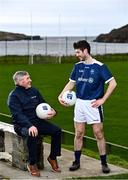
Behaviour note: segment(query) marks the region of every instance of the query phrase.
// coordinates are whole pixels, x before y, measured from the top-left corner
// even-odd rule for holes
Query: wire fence
[[[119,156],[125,159],[126,160],[128,160],[128,147],[121,145],[110,142],[106,142],[107,152],[109,154],[111,154]],[[74,141],[74,136],[75,136],[74,132],[71,132],[66,130],[62,130],[62,144],[69,145],[73,145]],[[84,136],[84,141],[83,148],[86,147],[88,149],[95,151],[95,152],[98,151],[97,147],[97,143],[95,138],[87,136]],[[0,114],[0,129],[2,129],[2,123],[4,127],[6,124],[6,130],[9,127],[14,127],[10,124],[12,123],[11,116],[7,114],[1,113]]]
[[[102,43],[94,42],[92,41],[96,38],[94,37],[43,37],[42,40],[31,40],[11,41],[0,41],[0,56],[15,55],[32,55],[30,56],[37,55],[42,55],[61,56],[65,56],[74,55],[73,43],[79,40],[81,40],[85,39],[86,40],[90,43],[91,47],[91,51],[92,55],[102,54],[100,55],[107,54],[124,53],[128,53],[128,43]]]

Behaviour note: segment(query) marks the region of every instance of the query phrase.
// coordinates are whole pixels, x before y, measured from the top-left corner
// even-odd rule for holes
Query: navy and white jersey
[[[102,63],[94,59],[92,64],[87,64],[83,61],[78,62],[80,63],[76,63],[71,73],[69,80],[72,81],[76,82],[76,94],[77,98],[79,98],[85,100],[89,100],[102,98],[104,94],[104,84],[109,82],[113,77],[111,73],[105,64]]]

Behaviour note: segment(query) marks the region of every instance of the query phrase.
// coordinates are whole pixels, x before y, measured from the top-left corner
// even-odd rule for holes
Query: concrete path
[[[98,176],[102,176],[106,175],[101,172],[100,161],[97,160],[84,155],[82,155],[81,160],[81,168],[78,170],[74,172],[70,172],[68,169],[71,164],[73,160],[73,153],[74,152],[63,149],[62,150],[62,156],[58,158],[58,162],[61,168],[62,172],[60,173],[56,173],[52,172],[49,164],[46,159],[47,159],[49,152],[50,147],[49,144],[44,143],[44,148],[45,162],[45,166],[44,170],[41,171],[41,177],[37,178],[38,177],[32,177],[27,171],[23,171],[16,168],[12,167],[10,163],[0,161],[0,175],[3,175],[4,177],[8,177],[12,180],[21,179],[25,180],[32,179],[54,179],[58,180],[75,177],[83,177]],[[111,167],[111,173],[108,175],[113,175],[125,173],[128,173],[128,169],[121,168],[113,165],[109,164],[110,169]]]

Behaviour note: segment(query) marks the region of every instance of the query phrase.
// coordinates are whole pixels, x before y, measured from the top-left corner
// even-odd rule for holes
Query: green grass
[[[112,179],[110,180],[115,179],[128,179],[128,174],[121,174],[117,175],[105,176],[100,176],[86,177],[82,177],[72,178],[72,179],[76,180],[74,179],[79,180],[84,179],[82,180],[87,179],[100,179],[98,180],[103,179]],[[67,179],[68,179],[68,178],[67,177]]]
[[[37,87],[45,98],[49,104],[50,104],[58,111],[58,115],[52,121],[57,124],[66,130],[74,131],[73,122],[73,107],[66,108],[61,106],[58,101],[57,98],[63,87],[68,82],[68,78],[71,70],[74,64],[53,64],[19,65],[0,65],[1,78],[0,97],[1,101],[0,102],[0,112],[9,114],[9,110],[6,103],[9,92],[15,87],[12,80],[12,76],[15,71],[20,70],[27,70],[30,74],[33,81],[33,86]],[[107,62],[107,64],[113,73],[116,78],[118,85],[114,93],[105,104],[104,107],[105,118],[104,127],[106,139],[108,141],[126,146],[128,146],[127,136],[128,137],[127,131],[128,127],[127,114],[127,105],[128,95],[127,76],[128,62]],[[91,127],[88,125],[87,132],[87,136],[93,136]]]
[[[73,122],[73,107],[67,108],[61,106],[58,101],[57,98],[64,86],[68,81],[69,75],[74,64],[68,63],[70,64],[43,64],[29,65],[25,64],[17,65],[0,65],[0,75],[1,79],[0,94],[0,112],[10,114],[9,110],[6,103],[9,92],[15,87],[12,80],[12,76],[15,71],[20,70],[25,70],[29,72],[33,81],[33,86],[37,87],[45,98],[49,104],[51,104],[58,112],[58,114],[52,121],[57,124],[63,129],[71,131],[74,131]],[[128,62],[126,61],[112,62],[110,57],[110,62],[106,62],[106,63],[113,73],[117,81],[118,86],[113,94],[105,104],[104,107],[104,112],[105,116],[104,127],[106,140],[118,144],[123,145],[128,147],[128,135],[127,131],[128,127],[128,114],[127,110],[128,106],[128,89],[127,76]],[[124,157],[123,160],[120,156],[111,154],[107,157],[109,162],[122,167],[128,168],[128,152],[123,153]],[[83,154],[85,154],[98,159],[99,157],[97,151],[92,151],[89,149],[83,149]],[[105,177],[99,177],[98,179],[104,178],[103,179],[107,178],[118,179],[128,179],[128,174],[124,175],[120,175]],[[93,136],[92,129],[89,125],[86,130],[88,136]],[[7,118],[3,119],[1,120],[7,122]],[[69,147],[63,144],[64,147],[69,148]],[[92,179],[96,179],[98,177],[92,177]],[[73,146],[70,148],[73,150]]]
[[[108,162],[111,164],[113,164],[120,167],[127,168],[128,170],[128,161],[125,160],[120,158],[119,156],[111,155],[109,155],[108,158]],[[111,175],[109,176],[110,175],[106,176],[99,176],[87,177],[83,177],[71,178],[74,179],[128,179],[128,173],[126,174]],[[99,155],[98,152],[90,150],[91,149],[83,148],[82,153],[83,154],[87,156],[89,156],[96,159],[99,159]],[[73,151],[74,147],[73,149],[73,145],[68,145],[62,144],[62,147],[69,150]],[[44,137],[44,142],[50,143],[50,139],[49,136],[45,136],[47,137]],[[67,177],[66,179],[68,179]]]

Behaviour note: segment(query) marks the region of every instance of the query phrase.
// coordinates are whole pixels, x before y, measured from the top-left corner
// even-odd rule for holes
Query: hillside
[[[0,31],[0,41],[5,41],[5,40],[9,41],[18,40],[30,40],[31,38],[32,37],[24,34],[14,33],[8,32]],[[42,38],[39,36],[33,36],[33,38],[32,36],[33,40],[39,40]]]
[[[98,35],[94,41],[95,42],[107,42],[112,43],[110,42],[115,43],[128,43],[128,24],[124,26],[117,29],[113,29],[113,30],[106,34],[100,34],[99,37]]]

